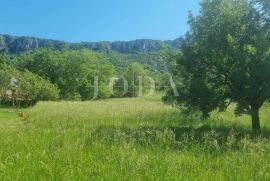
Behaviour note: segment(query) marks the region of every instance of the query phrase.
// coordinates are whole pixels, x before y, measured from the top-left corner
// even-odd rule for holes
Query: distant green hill
[[[160,52],[161,50],[166,49],[173,51],[179,49],[182,43],[182,39],[180,38],[173,40],[166,41],[145,39],[131,41],[99,42],[91,42],[71,43],[62,41],[46,39],[31,37],[4,35],[0,35],[0,53],[16,54],[26,52],[30,52],[40,48],[49,48],[55,50],[76,50],[87,49],[95,51],[106,54],[110,59],[113,64],[120,68],[132,62],[138,62],[143,64],[149,69],[155,71],[167,71],[167,62]]]

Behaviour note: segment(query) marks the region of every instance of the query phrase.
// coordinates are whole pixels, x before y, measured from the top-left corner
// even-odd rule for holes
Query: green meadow
[[[159,96],[138,98],[115,99],[87,102],[40,102],[31,109],[25,109],[26,117],[22,120],[18,118],[18,114],[7,109],[1,109],[0,114],[0,180],[141,180],[269,180],[270,158],[270,148],[269,127],[267,123],[269,116],[266,105],[262,111],[262,118],[263,134],[259,136],[252,135],[249,117],[235,117],[231,108],[225,113],[213,112],[210,119],[201,122],[196,115],[185,116],[176,108],[162,104]]]

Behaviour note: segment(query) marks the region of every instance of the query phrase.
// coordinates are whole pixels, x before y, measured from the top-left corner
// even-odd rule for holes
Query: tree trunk
[[[252,129],[254,133],[260,133],[261,131],[260,119],[259,114],[259,109],[252,109],[251,115],[252,121]]]
[[[15,109],[15,101],[14,96],[12,99],[13,109]]]

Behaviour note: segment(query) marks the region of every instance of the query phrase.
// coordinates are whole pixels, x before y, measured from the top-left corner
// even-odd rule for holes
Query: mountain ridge
[[[174,50],[180,48],[182,42],[182,38],[178,38],[174,40],[167,40],[167,41],[147,39],[140,39],[128,41],[113,41],[85,42],[74,43],[63,41],[50,39],[33,37],[29,36],[16,36],[5,34],[0,34],[0,52],[5,53],[15,54],[25,52],[33,51],[39,48],[51,48],[57,50],[69,49],[73,50],[88,49],[95,51],[101,52],[116,51],[122,53],[146,52],[157,52],[164,48],[168,48]]]

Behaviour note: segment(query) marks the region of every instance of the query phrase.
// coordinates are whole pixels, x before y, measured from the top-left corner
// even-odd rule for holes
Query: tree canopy
[[[92,100],[94,93],[94,83],[95,77],[98,77],[99,85],[99,91],[98,98],[103,98],[110,97],[109,90],[108,86],[103,86],[109,81],[109,77],[114,76],[115,72],[114,66],[108,61],[106,57],[101,54],[95,53],[91,51],[86,50],[76,51],[61,51],[43,50],[39,50],[32,53],[23,54],[18,57],[18,61],[17,65],[20,70],[26,69],[42,77],[47,79],[58,86],[60,90],[61,99],[70,100]]]
[[[204,117],[208,117],[210,112],[218,108],[223,112],[231,102],[237,103],[236,114],[245,114],[251,115],[253,131],[260,131],[259,111],[265,101],[269,100],[270,96],[270,38],[268,24],[265,14],[260,12],[270,7],[268,1],[260,1],[261,8],[255,4],[255,1],[241,0],[204,0],[201,4],[200,16],[194,17],[191,13],[189,17],[190,30],[187,34],[184,42],[182,46],[182,53],[176,58],[177,70],[175,76],[181,76],[181,82],[177,83],[180,91],[180,96],[172,99],[190,110],[198,110],[202,111]],[[171,100],[172,95],[167,94],[163,100]]]

